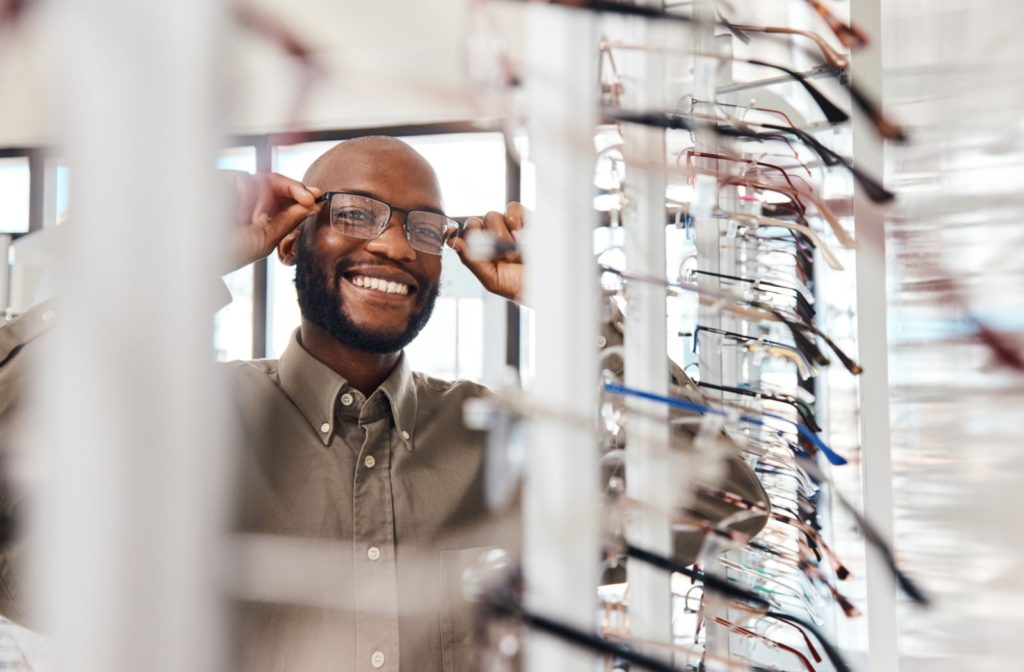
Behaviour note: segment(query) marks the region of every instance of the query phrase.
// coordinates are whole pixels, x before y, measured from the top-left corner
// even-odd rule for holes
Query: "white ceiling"
[[[467,76],[467,25],[479,25],[470,21],[470,0],[244,0],[247,4],[274,18],[313,50],[324,72],[311,93],[299,123],[307,130],[414,123],[475,118],[488,112]],[[0,40],[0,147],[53,143],[52,106],[66,103],[45,86],[48,58],[73,58],[73,54],[61,54],[48,29],[53,20],[40,13],[26,17],[16,31]],[[278,45],[264,37],[234,26],[224,38],[227,128],[234,133],[282,131],[301,81],[301,69]],[[488,10],[496,17],[491,26],[517,43],[519,7],[500,3]]]

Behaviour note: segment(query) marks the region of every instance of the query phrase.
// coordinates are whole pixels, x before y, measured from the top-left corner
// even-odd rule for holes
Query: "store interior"
[[[1024,118],[1023,5],[1013,0],[393,0],[249,0],[161,3],[0,0],[0,389],[0,507],[0,669],[93,671],[374,669],[576,671],[1002,672],[1019,669],[1024,538],[1012,514],[1024,482],[1019,424],[1024,407]],[[430,380],[471,382],[487,389],[457,409],[465,430],[478,437],[479,473],[471,486],[495,521],[516,520],[517,544],[458,548],[459,572],[434,578],[454,581],[466,612],[431,614],[437,658],[414,660],[406,623],[396,628],[401,664],[386,647],[337,653],[323,633],[299,633],[271,663],[249,667],[235,649],[239,602],[336,609],[362,624],[360,602],[330,593],[337,558],[362,553],[355,539],[235,534],[230,499],[245,455],[231,420],[235,400],[214,372],[241,360],[282,361],[304,319],[293,262],[273,252],[223,275],[235,195],[218,188],[218,175],[273,173],[308,185],[319,158],[340,143],[365,136],[398,138],[432,166],[460,251],[441,244],[439,290],[429,322],[403,349],[403,362]],[[484,287],[473,263],[507,262],[522,271],[522,292],[511,298]],[[38,348],[20,337],[36,318],[58,324]],[[472,228],[487,213],[503,213],[510,231]],[[523,204],[525,225],[512,236],[509,202]],[[18,611],[23,599],[40,607],[38,621]],[[396,614],[418,601],[398,594]],[[415,553],[398,538],[399,563]],[[455,481],[434,473],[438,490]]]

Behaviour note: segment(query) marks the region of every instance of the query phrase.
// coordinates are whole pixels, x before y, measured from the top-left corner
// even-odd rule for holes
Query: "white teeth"
[[[384,293],[404,295],[408,295],[410,287],[405,284],[367,276],[354,276],[351,280],[354,285],[365,288],[373,289]]]

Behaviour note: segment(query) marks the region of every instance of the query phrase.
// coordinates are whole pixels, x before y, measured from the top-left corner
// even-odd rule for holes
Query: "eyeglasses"
[[[786,27],[760,26],[731,23],[720,19],[723,25],[744,42],[748,42],[750,37],[745,34],[749,32],[755,32],[769,34],[782,34],[803,36],[812,40],[820,51],[822,56],[831,67],[838,69],[845,69],[849,64],[849,59],[834,48],[822,37],[814,32]]]
[[[848,160],[821,144],[809,133],[801,129],[756,122],[744,123],[742,127],[734,127],[703,123],[708,117],[704,115],[687,114],[671,111],[637,112],[614,109],[606,109],[603,113],[606,118],[617,121],[637,124],[659,128],[682,130],[693,132],[701,128],[705,128],[721,136],[758,141],[774,140],[783,141],[783,134],[792,136],[813,150],[827,166],[841,165],[850,172],[854,179],[864,190],[865,195],[873,201],[879,203],[885,203],[894,199],[895,195],[883,187],[879,182],[856,167]],[[751,124],[772,130],[772,132],[758,132],[752,129]],[[710,117],[715,123],[723,120],[718,117]]]
[[[813,410],[809,405],[794,396],[732,386],[720,385],[702,381],[697,384],[703,388],[740,395],[754,397],[761,400],[785,404],[793,407],[797,412],[803,424],[815,432],[820,432],[821,428],[816,421]]]
[[[444,245],[449,239],[461,233],[462,225],[457,221],[437,212],[422,210],[406,210],[394,207],[377,199],[358,194],[339,192],[327,192],[316,202],[328,204],[329,219],[332,230],[343,235],[364,239],[373,239],[382,235],[387,228],[393,213],[398,212],[404,215],[404,231],[406,239],[414,250],[434,255],[440,255]]]
[[[821,0],[805,0],[820,15],[842,44],[849,48],[859,48],[868,45],[868,37],[859,27],[851,23],[845,23],[838,19]]]

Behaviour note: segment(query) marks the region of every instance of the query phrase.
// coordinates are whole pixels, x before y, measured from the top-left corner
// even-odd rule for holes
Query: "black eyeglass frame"
[[[355,235],[349,232],[342,231],[335,227],[333,214],[328,207],[326,214],[331,229],[342,235],[365,240],[372,240],[381,236],[389,227],[394,213],[401,213],[404,217],[402,228],[405,237],[411,248],[417,251],[436,256],[440,256],[443,252],[444,244],[453,237],[460,237],[464,230],[464,223],[437,211],[418,209],[405,209],[399,208],[374,197],[361,193],[342,191],[328,191],[315,201],[319,204],[330,204],[334,196],[348,196],[361,198],[377,203],[387,208],[387,216],[374,235],[367,237]],[[436,252],[432,250],[423,249],[414,245],[409,225],[410,214],[420,213],[442,218],[448,222],[449,226],[440,243]]]

